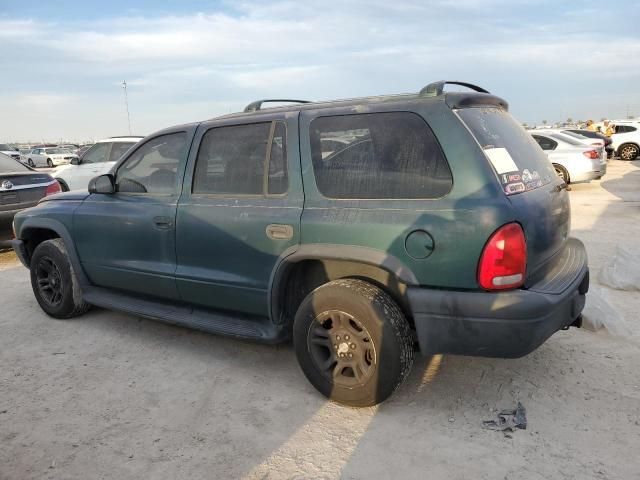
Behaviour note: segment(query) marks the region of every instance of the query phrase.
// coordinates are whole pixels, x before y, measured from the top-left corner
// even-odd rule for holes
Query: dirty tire
[[[567,184],[571,183],[570,182],[570,179],[568,171],[562,166],[557,164],[553,164],[555,170],[557,175]]]
[[[81,315],[89,310],[90,305],[83,301],[78,280],[71,264],[63,241],[59,238],[45,241],[36,247],[30,262],[30,272],[32,288],[37,301],[45,313],[55,318],[66,319]]]
[[[64,180],[58,178],[54,179],[57,181],[60,186],[62,192],[68,192],[69,190],[69,188]]]
[[[639,156],[640,150],[637,145],[631,144],[624,144],[619,148],[618,153],[621,160],[630,161],[634,160]]]
[[[296,355],[303,372],[312,385],[325,396],[339,403],[356,407],[372,406],[386,400],[403,382],[410,372],[414,359],[413,336],[407,320],[395,301],[383,290],[367,282],[356,279],[341,279],[324,284],[307,295],[296,313],[293,329],[293,339]],[[336,378],[336,373],[344,363],[336,363],[323,371],[322,366],[332,361],[340,362],[337,352],[348,351],[342,334],[343,344],[336,340],[336,331],[327,329],[327,316],[338,314],[342,319],[333,325],[344,324],[353,332],[354,321],[359,325],[362,342],[357,345],[367,345],[366,375],[362,374],[362,369],[358,367],[361,379],[357,385],[344,385],[351,367],[347,366]],[[317,330],[327,331],[328,345],[317,346],[312,337]],[[327,350],[325,363],[318,358],[317,348]],[[349,344],[355,356],[360,347]],[[375,361],[371,361],[371,351],[375,351]],[[355,370],[351,369],[354,381],[356,380]],[[355,359],[346,361],[363,362]]]

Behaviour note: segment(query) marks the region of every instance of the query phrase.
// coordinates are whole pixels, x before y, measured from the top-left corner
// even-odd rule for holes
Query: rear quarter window
[[[310,136],[314,175],[318,189],[325,197],[344,199],[429,199],[442,197],[450,191],[452,186],[451,172],[442,150],[433,132],[421,117],[411,112],[387,112],[379,113],[319,117],[311,121]]]
[[[456,111],[459,116],[475,137],[491,164],[506,194],[510,195],[529,191],[543,186],[551,182],[556,176],[554,169],[546,156],[534,138],[505,110],[498,108],[467,108]]]

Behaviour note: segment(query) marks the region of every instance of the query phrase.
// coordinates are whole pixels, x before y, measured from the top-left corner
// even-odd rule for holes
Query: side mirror
[[[92,179],[89,183],[88,188],[89,193],[94,194],[94,193],[101,194],[111,194],[115,193],[115,179],[113,175],[109,174],[105,174],[96,177]]]
[[[81,159],[77,157],[75,157],[71,159],[70,164],[73,165],[80,165],[81,163]]]

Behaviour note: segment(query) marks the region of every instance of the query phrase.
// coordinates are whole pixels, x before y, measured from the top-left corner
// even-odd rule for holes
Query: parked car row
[[[438,81],[413,94],[312,103],[296,101],[285,107],[264,108],[265,101],[253,102],[241,112],[200,122],[170,127],[138,141],[118,160],[113,145],[93,147],[68,169],[98,164],[109,171],[90,180],[89,187],[55,195],[16,215],[13,248],[30,273],[33,293],[42,310],[56,319],[82,315],[95,305],[236,338],[275,343],[292,339],[298,363],[308,380],[321,394],[346,405],[371,406],[387,399],[409,375],[416,349],[425,355],[454,354],[511,358],[527,355],[559,330],[579,325],[590,281],[585,246],[569,235],[571,213],[567,188],[536,141],[509,113],[507,102],[480,87],[464,83]],[[602,164],[602,146],[590,145],[566,134],[551,132],[549,153],[575,148],[593,166]],[[445,84],[468,86],[470,92],[445,92]]]
[[[19,211],[36,205],[43,197],[57,193],[61,191],[59,183],[47,173],[37,171],[0,152],[0,220],[11,219]]]
[[[545,129],[547,130],[537,130],[530,132],[545,153],[552,164],[557,174],[567,183],[587,182],[596,179],[600,179],[606,174],[607,162],[604,140],[597,138],[590,138],[581,134],[566,130]]]

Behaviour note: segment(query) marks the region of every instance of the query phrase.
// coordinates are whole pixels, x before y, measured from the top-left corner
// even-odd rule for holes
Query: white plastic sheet
[[[601,284],[614,289],[620,290],[631,291],[640,290],[640,257],[625,248],[617,247],[610,262],[603,267],[597,279]]]
[[[586,305],[583,311],[583,320],[582,327],[587,330],[594,331],[605,329],[613,336],[628,338],[631,334],[631,331],[620,313],[616,310],[611,301],[607,289],[598,285],[591,284],[587,297]]]

